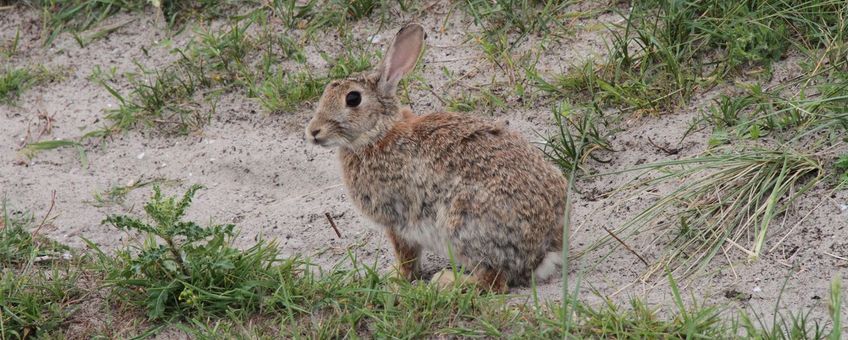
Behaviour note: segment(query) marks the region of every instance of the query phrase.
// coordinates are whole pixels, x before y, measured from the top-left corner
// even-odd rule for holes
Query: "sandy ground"
[[[149,67],[166,64],[174,58],[162,41],[170,36],[147,14],[117,15],[102,25],[135,20],[130,24],[82,49],[69,34],[63,34],[51,46],[41,47],[39,13],[23,8],[0,11],[0,42],[8,41],[21,29],[21,51],[7,63],[17,66],[42,64],[52,70],[63,70],[63,78],[28,90],[14,106],[0,104],[0,191],[14,210],[28,210],[42,217],[51,205],[52,191],[57,195],[51,223],[43,230],[50,238],[80,248],[84,237],[110,251],[134,238],[99,223],[108,213],[141,213],[140,205],[151,195],[148,188],[132,191],[122,205],[96,207],[93,194],[143,178],[163,178],[182,181],[165,189],[170,194],[180,193],[191,183],[205,184],[191,209],[190,218],[237,224],[241,231],[237,244],[246,247],[258,238],[277,239],[284,254],[302,254],[327,267],[343,259],[346,249],[353,249],[362,261],[387,269],[394,259],[388,240],[352,207],[343,188],[335,152],[306,144],[301,132],[311,113],[312,102],[292,112],[270,115],[254,100],[237,91],[221,95],[213,121],[198,134],[174,136],[144,130],[127,132],[103,143],[87,145],[88,169],[82,167],[75,149],[48,151],[27,162],[18,152],[29,131],[37,134],[40,113],[55,117],[52,132],[40,139],[73,139],[103,123],[104,110],[118,106],[118,102],[88,77],[96,66],[117,68],[119,90],[126,92],[128,83],[119,75],[136,70],[133,60]],[[743,254],[733,254],[732,269],[724,258],[716,260],[713,274],[685,282],[684,294],[705,302],[771,312],[788,276],[782,306],[793,310],[812,309],[812,318],[826,320],[826,297],[830,280],[835,275],[846,277],[848,262],[826,254],[848,257],[848,213],[839,207],[848,201],[846,191],[829,196],[822,190],[814,190],[798,201],[773,230],[787,229],[813,209],[778,248],[752,263],[745,263]],[[721,87],[699,96],[688,105],[662,117],[628,117],[611,141],[616,152],[604,155],[612,160],[609,164],[589,164],[599,171],[610,171],[648,162],[697,155],[706,147],[707,133],[697,133],[678,143],[690,122],[722,91]],[[576,260],[570,273],[571,281],[580,278],[586,301],[601,302],[591,291],[595,291],[625,305],[630,297],[644,298],[658,308],[668,308],[671,297],[666,280],[639,282],[645,266],[627,250],[604,248]],[[423,77],[439,92],[446,91],[447,80],[440,70],[443,66],[459,74],[469,73],[464,84],[486,84],[495,68],[481,61],[482,53],[473,42],[467,42],[465,32],[477,30],[461,14],[451,16],[444,32],[437,31],[445,19],[446,9],[436,7],[427,17],[417,18],[429,32]],[[614,175],[577,182],[582,194],[574,195],[574,247],[579,250],[605,234],[603,226],[613,229],[651,202],[648,197],[629,201],[597,196],[627,182],[631,175]],[[620,19],[611,13],[572,23],[574,34],[550,45],[540,61],[546,72],[560,72],[605,54],[603,23]],[[502,119],[534,141],[552,127],[549,103],[511,110],[495,110],[492,119]],[[328,34],[307,49],[311,66],[324,73],[326,66],[316,53],[337,54],[341,45]],[[414,110],[420,114],[445,108],[429,91],[411,91]],[[397,28],[361,21],[352,29],[361,42],[374,33],[389,38]],[[662,245],[645,234],[630,245],[648,259],[655,259]],[[560,299],[562,280],[556,278],[537,287],[542,299]],[[446,265],[446,260],[428,256],[423,263],[431,273]],[[797,60],[790,58],[778,64],[775,79],[792,70]],[[679,154],[670,156],[648,143],[649,136],[654,143],[682,148]],[[183,46],[194,33],[190,29],[172,38],[172,46]],[[332,214],[343,235],[338,239],[323,214]],[[733,291],[751,295],[747,302],[725,297]],[[452,95],[462,91],[461,86],[447,90]],[[395,25],[414,18],[394,18]],[[530,289],[517,289],[517,294],[528,294]]]

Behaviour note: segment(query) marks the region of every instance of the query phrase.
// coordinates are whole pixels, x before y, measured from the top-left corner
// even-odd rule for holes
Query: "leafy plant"
[[[154,195],[143,208],[152,223],[147,223],[137,218],[120,215],[109,216],[103,222],[119,230],[143,233],[146,237],[140,245],[118,251],[113,258],[102,253],[100,258],[108,269],[107,281],[114,285],[118,296],[122,296],[127,302],[144,306],[150,319],[164,319],[183,318],[199,313],[222,315],[233,309],[252,311],[260,308],[262,297],[273,291],[279,283],[274,280],[274,266],[278,259],[278,252],[274,243],[260,242],[245,251],[232,247],[232,241],[235,235],[234,225],[214,225],[203,227],[194,222],[182,220],[199,186],[195,184],[179,199],[172,197],[163,197],[158,186],[154,187]]]

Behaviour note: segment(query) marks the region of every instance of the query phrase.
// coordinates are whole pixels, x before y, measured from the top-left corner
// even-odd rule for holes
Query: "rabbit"
[[[552,164],[546,161],[542,152],[503,124],[472,116],[444,112],[416,115],[398,102],[396,91],[400,80],[412,71],[422,50],[425,37],[423,26],[412,23],[400,29],[381,62],[374,71],[342,80],[335,80],[326,85],[315,112],[305,131],[306,139],[315,145],[337,148],[345,185],[351,199],[360,212],[384,230],[394,248],[398,262],[396,273],[409,280],[420,279],[418,259],[424,249],[449,258],[471,271],[471,275],[457,274],[448,268],[433,276],[432,280],[444,287],[458,281],[475,284],[484,291],[508,292],[510,286],[528,285],[534,273],[540,281],[555,271],[561,257],[567,182],[565,176]]]

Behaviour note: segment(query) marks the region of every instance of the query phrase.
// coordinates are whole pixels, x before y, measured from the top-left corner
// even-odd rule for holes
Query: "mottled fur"
[[[417,116],[407,109],[401,109],[395,95],[397,83],[414,65],[423,43],[423,27],[410,25],[400,31],[380,67],[371,74],[328,84],[320,101],[314,117],[307,128],[307,137],[316,144],[338,147],[345,182],[352,200],[362,213],[384,228],[396,251],[400,274],[409,279],[417,277],[417,260],[423,248],[452,258],[472,270],[476,283],[483,288],[504,291],[508,285],[525,285],[536,270],[549,274],[556,263],[556,254],[561,251],[566,182],[560,172],[543,158],[543,154],[521,136],[502,125],[476,117],[450,113],[435,113]],[[357,107],[346,107],[345,98],[350,91],[359,91],[363,100]]]

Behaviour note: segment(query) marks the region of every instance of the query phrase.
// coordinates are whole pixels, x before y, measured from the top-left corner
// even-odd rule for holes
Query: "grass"
[[[64,259],[72,256],[69,248],[47,239],[37,234],[44,221],[36,226],[34,216],[21,212],[11,214],[4,201],[2,225],[0,223],[0,339],[37,337],[60,328],[63,322],[71,313],[71,300],[78,296],[80,291],[76,286],[80,277],[80,269],[70,264]]]
[[[767,136],[785,143],[797,143],[822,133],[830,134],[831,140],[839,140],[843,132],[848,130],[848,114],[843,109],[848,102],[848,73],[837,71],[827,73],[825,77],[805,78],[799,79],[814,82],[795,91],[790,90],[792,83],[765,89],[756,84],[745,87],[739,95],[721,95],[698,123],[730,134],[734,139],[759,139]]]
[[[204,20],[233,15],[235,1],[195,0],[184,1],[162,0],[41,0],[32,2],[37,7],[41,9],[43,22],[45,29],[44,44],[49,46],[62,32],[71,32],[82,48],[91,40],[104,37],[126,23],[99,31],[85,39],[81,38],[81,33],[95,27],[108,17],[121,12],[137,12],[149,6],[157,7],[165,20],[171,28],[178,28],[189,19]]]
[[[714,338],[745,337],[839,339],[839,328],[829,331],[803,314],[780,315],[774,320],[789,327],[767,329],[752,323],[757,317],[738,310],[738,319],[728,318],[721,308],[684,302],[674,277],[668,274],[676,307],[661,318],[659,311],[634,298],[628,306],[620,306],[609,300],[598,306],[590,306],[569,295],[563,303],[542,303],[526,297],[480,293],[460,286],[445,291],[423,282],[411,283],[381,274],[373,265],[360,262],[353,252],[335,266],[323,269],[302,258],[282,258],[273,243],[260,242],[246,249],[233,248],[231,242],[236,231],[233,225],[215,225],[204,227],[182,218],[199,186],[192,186],[184,195],[174,197],[164,196],[156,187],[151,199],[144,207],[148,221],[133,216],[111,215],[103,222],[124,231],[142,234],[139,243],[118,250],[114,256],[103,253],[93,243],[88,242],[94,251],[93,261],[48,262],[49,266],[33,270],[37,264],[30,261],[14,274],[6,269],[0,283],[3,337],[53,337],[63,333],[68,317],[75,308],[102,308],[77,305],[92,291],[107,291],[105,303],[146,313],[150,330],[135,329],[136,335],[149,336],[171,327],[199,337],[445,337],[584,338]],[[832,325],[840,325],[841,286],[839,279],[834,279],[829,303]],[[99,278],[93,288],[83,288],[79,279],[83,277]],[[19,242],[20,238],[8,239],[4,237],[0,241]],[[4,222],[8,226],[21,226],[19,222]]]
[[[52,77],[48,71],[42,67],[34,69],[26,68],[18,68],[7,66],[0,70],[0,105],[5,104],[7,105],[14,104],[20,95],[25,91],[39,83],[48,80]]]
[[[649,227],[659,231],[665,250],[646,275],[651,275],[669,267],[684,277],[704,270],[716,256],[727,256],[728,252],[741,251],[753,260],[763,254],[766,237],[781,231],[772,229],[774,218],[784,212],[799,197],[826,177],[821,162],[815,157],[787,149],[772,150],[756,149],[741,151],[724,148],[713,150],[709,154],[676,161],[665,161],[632,168],[627,171],[656,171],[656,175],[634,185],[642,188],[635,195],[648,196],[664,183],[675,186],[670,192],[659,196],[649,207],[627,221],[617,231],[618,235],[644,231]]]
[[[577,169],[584,173],[588,172],[584,165],[588,159],[603,163],[607,161],[595,156],[599,151],[613,151],[606,134],[601,132],[601,118],[591,109],[579,111],[567,102],[563,101],[556,105],[553,110],[553,116],[558,132],[546,139],[543,149],[548,158],[555,162],[568,177],[578,176]]]
[[[656,0],[639,2],[627,13],[621,14],[625,19],[623,24],[612,27],[608,58],[605,62],[596,64],[591,63],[570,74],[559,76],[543,85],[555,84],[551,93],[564,93],[584,100],[588,97],[603,105],[614,105],[624,110],[656,113],[665,111],[688,100],[698,89],[710,87],[729,76],[744,73],[749,75],[768,74],[770,65],[793,49],[812,56],[825,49],[828,58],[835,63],[840,60],[837,56],[844,52],[845,18],[846,4],[838,0],[769,2],[761,1],[734,1],[726,0],[709,2]],[[576,89],[580,95],[572,94]]]
[[[109,189],[94,193],[94,198],[93,205],[97,207],[101,207],[113,205],[120,205],[124,203],[127,195],[132,191],[153,185],[174,185],[180,182],[177,180],[170,180],[163,178],[157,178],[145,179],[143,176],[138,179],[132,181],[126,185],[119,185],[113,186]]]
[[[560,25],[567,13],[563,10],[573,1],[552,0],[463,0],[461,5],[466,14],[473,19],[478,26],[482,26],[487,33],[500,32],[506,33],[515,32],[519,34],[518,41],[531,34],[547,35],[553,33],[559,33],[561,29]]]

